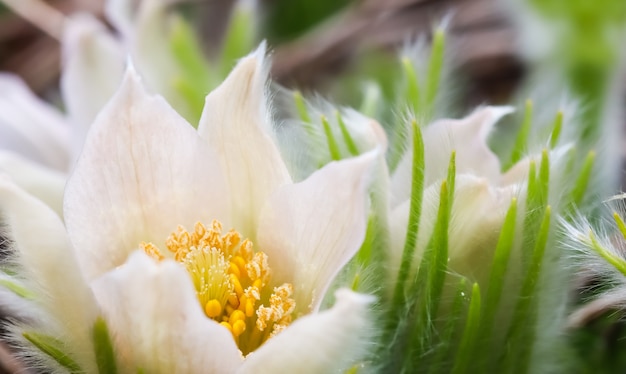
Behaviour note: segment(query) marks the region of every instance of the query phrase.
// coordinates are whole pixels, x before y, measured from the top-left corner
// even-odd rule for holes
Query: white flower
[[[490,263],[504,218],[513,198],[520,196],[527,180],[529,160],[522,160],[507,172],[502,174],[499,158],[488,148],[487,139],[490,132],[499,119],[513,110],[508,107],[484,107],[476,110],[466,118],[459,120],[439,120],[422,130],[424,146],[425,168],[424,191],[417,246],[417,256],[420,257],[430,239],[437,215],[441,183],[446,177],[451,154],[455,151],[456,169],[455,191],[449,227],[449,266],[451,270],[478,280],[486,274],[484,270]],[[411,172],[411,153],[404,156],[392,177],[390,185],[391,197],[390,227],[392,268],[398,268],[406,235],[410,204]]]
[[[27,327],[62,341],[64,351],[87,372],[96,372],[92,326],[100,315],[108,325],[119,372],[216,373],[332,372],[347,369],[367,344],[368,323],[365,313],[371,298],[343,290],[337,292],[335,307],[316,314],[331,280],[359,248],[365,236],[368,175],[377,158],[378,150],[353,158],[328,164],[302,182],[293,184],[270,134],[264,92],[266,76],[262,49],[241,61],[223,84],[207,96],[203,116],[197,132],[160,97],[148,95],[132,68],[126,74],[121,88],[98,116],[86,140],[86,146],[66,187],[64,211],[67,233],[57,215],[5,179],[0,182],[0,203],[17,251],[16,260],[45,315],[39,325]],[[239,231],[221,232],[222,227]]]
[[[174,56],[168,49],[166,26],[168,19],[165,9],[166,3],[160,0],[143,0],[133,15],[109,10],[107,19],[122,30],[122,37],[118,39],[99,21],[87,14],[75,14],[65,19],[62,43],[62,59],[61,92],[67,115],[61,114],[56,108],[33,95],[19,78],[8,74],[0,75],[0,170],[10,174],[18,184],[62,214],[62,194],[67,175],[73,166],[82,148],[87,133],[97,114],[118,88],[124,73],[124,69],[128,53],[139,62],[139,71],[146,77],[149,87],[163,95],[176,107],[184,106],[171,83],[176,75]],[[114,9],[119,4],[128,2],[108,1],[108,8]],[[157,46],[151,50],[145,46]]]

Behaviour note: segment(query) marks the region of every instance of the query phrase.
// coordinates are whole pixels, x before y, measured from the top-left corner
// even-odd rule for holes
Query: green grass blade
[[[476,338],[480,322],[481,304],[481,298],[479,284],[473,283],[472,292],[470,304],[465,326],[459,348],[455,360],[453,368],[451,372],[454,374],[471,373],[471,367],[473,359],[474,350],[476,347]]]
[[[105,321],[101,316],[95,322],[93,327],[92,334],[94,345],[97,366],[100,374],[117,374],[117,369],[115,356],[107,325]]]
[[[25,332],[22,335],[39,350],[47,355],[57,362],[58,364],[67,369],[71,373],[81,373],[83,372],[80,367],[71,357],[66,354],[58,347],[63,345],[61,342],[54,338],[49,336],[33,332],[29,333]]]

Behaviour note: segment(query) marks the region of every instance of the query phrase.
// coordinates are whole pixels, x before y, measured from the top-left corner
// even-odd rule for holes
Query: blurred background
[[[463,79],[463,94],[468,106],[485,102],[504,103],[524,75],[524,65],[516,55],[515,31],[497,0],[300,0],[261,0],[253,5],[259,24],[258,40],[267,39],[274,52],[272,76],[282,84],[307,91],[328,92],[329,83],[339,78],[348,79],[351,73],[365,71],[371,74],[384,75],[385,69],[377,68],[395,59],[402,46],[419,37],[428,37],[433,27],[446,17],[450,18],[449,31],[454,49],[453,67]],[[60,45],[57,41],[0,4],[0,70],[14,72],[21,76],[37,94],[53,99],[58,82],[60,67]],[[170,0],[172,8],[185,14],[194,24],[203,48],[209,56],[218,49],[235,3],[233,0]],[[49,6],[67,15],[80,11],[92,13],[103,20],[104,0],[47,0]]]

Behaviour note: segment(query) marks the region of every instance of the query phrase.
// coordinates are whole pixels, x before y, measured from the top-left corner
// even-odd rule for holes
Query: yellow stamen
[[[223,309],[221,304],[218,300],[214,299],[212,299],[206,304],[205,308],[205,312],[207,316],[211,318],[215,318],[221,315]]]
[[[268,256],[263,252],[255,252],[251,240],[243,239],[238,232],[231,230],[222,236],[222,224],[215,219],[208,227],[199,222],[195,224],[193,232],[186,231],[181,225],[166,239],[166,246],[172,257],[186,267],[196,290],[198,299],[207,317],[213,319],[230,331],[236,343],[245,356],[260,346],[264,341],[280,332],[291,323],[295,302],[291,297],[293,290],[292,285],[287,283],[274,287],[273,293],[266,289],[271,279],[271,273]],[[166,257],[153,243],[141,243],[140,248],[153,258],[160,261]]]

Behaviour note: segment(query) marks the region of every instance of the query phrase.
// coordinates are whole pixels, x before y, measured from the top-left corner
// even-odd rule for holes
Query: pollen
[[[255,250],[251,241],[243,238],[237,231],[231,230],[223,234],[222,224],[215,219],[208,227],[199,222],[195,224],[193,232],[189,232],[181,225],[166,239],[167,250],[165,254],[152,243],[141,243],[140,248],[157,262],[169,257],[184,265],[191,278],[201,307],[207,317],[214,320],[230,332],[242,353],[246,355],[283,330],[291,323],[295,305],[292,285],[288,283],[271,287],[271,270],[268,257],[264,252]]]

